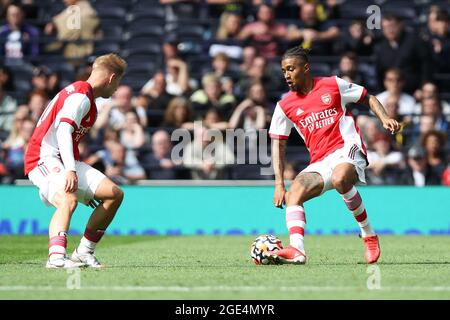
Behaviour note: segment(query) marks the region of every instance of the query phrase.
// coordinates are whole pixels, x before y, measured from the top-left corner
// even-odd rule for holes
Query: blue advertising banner
[[[194,235],[198,234],[219,235],[235,235],[273,233],[279,235],[287,234],[285,223],[285,211],[275,208],[272,203],[273,186],[164,186],[124,186],[125,198],[123,204],[107,232],[111,234],[168,235]],[[445,235],[450,234],[450,188],[442,187],[417,188],[413,187],[359,187],[371,224],[379,234],[428,234]],[[40,201],[37,189],[32,186],[0,186],[0,235],[11,234],[21,235],[46,234],[49,221],[54,209],[47,207]],[[357,234],[359,230],[355,221],[337,192],[332,190],[317,198],[307,202],[305,206],[307,221],[306,234]],[[92,209],[79,203],[71,224],[71,233],[82,233]]]

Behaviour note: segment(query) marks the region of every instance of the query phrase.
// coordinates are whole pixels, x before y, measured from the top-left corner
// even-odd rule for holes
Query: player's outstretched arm
[[[286,191],[284,181],[284,172],[285,158],[286,140],[284,139],[272,138],[272,162],[274,170],[275,176],[275,188],[274,197],[273,201],[275,206],[279,208],[283,208],[283,204],[285,203],[285,199]]]
[[[363,102],[363,104],[367,106],[372,110],[382,123],[383,127],[387,130],[388,130],[393,134],[399,132],[401,129],[401,124],[396,121],[396,120],[389,117],[385,109],[378,99],[375,96],[367,94]]]

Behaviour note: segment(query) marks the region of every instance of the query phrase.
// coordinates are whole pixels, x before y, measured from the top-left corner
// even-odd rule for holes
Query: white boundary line
[[[282,286],[281,287],[271,286],[82,286],[78,289],[69,289],[65,287],[57,286],[25,286],[18,285],[14,286],[0,286],[0,292],[13,291],[71,291],[75,290],[88,291],[105,291],[128,292],[202,292],[225,291],[276,291],[299,292],[309,292],[313,291],[317,292],[350,291],[356,291],[361,292],[361,290],[374,291],[388,291],[419,292],[423,291],[440,292],[450,292],[450,286],[432,286],[428,287],[422,286],[409,286],[387,287],[382,287],[379,289],[370,290],[364,287],[350,286]]]

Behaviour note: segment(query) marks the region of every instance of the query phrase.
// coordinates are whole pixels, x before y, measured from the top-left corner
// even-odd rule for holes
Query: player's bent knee
[[[353,185],[353,181],[344,175],[342,175],[338,174],[340,175],[333,175],[332,178],[332,184],[333,186],[338,192],[343,193],[348,192],[351,188]]]
[[[124,197],[124,193],[122,189],[116,185],[114,185],[113,190],[114,200],[119,203],[121,203],[122,202]]]
[[[74,212],[77,206],[78,202],[77,198],[75,194],[68,193],[64,193],[66,194],[61,195],[58,200],[57,203],[57,207],[61,207],[66,208],[72,213]]]

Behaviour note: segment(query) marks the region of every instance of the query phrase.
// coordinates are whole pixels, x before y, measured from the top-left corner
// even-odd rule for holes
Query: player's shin
[[[306,222],[304,210],[302,206],[288,206],[286,209],[286,222],[289,233],[290,245],[298,249],[303,253],[305,253],[304,242],[304,229],[306,225]]]
[[[370,224],[364,204],[360,195],[355,186],[353,186],[349,191],[344,194],[341,194],[346,205],[355,218],[361,230],[361,236],[364,237],[368,236],[375,235],[375,233]]]

